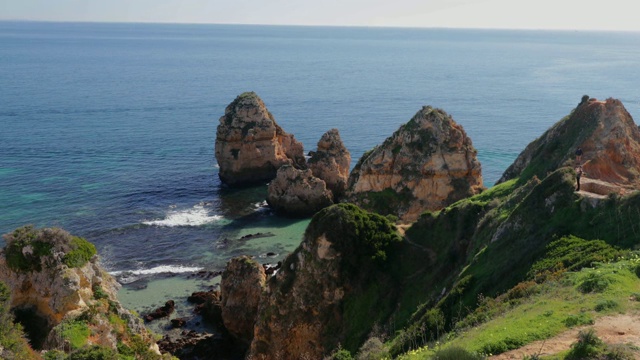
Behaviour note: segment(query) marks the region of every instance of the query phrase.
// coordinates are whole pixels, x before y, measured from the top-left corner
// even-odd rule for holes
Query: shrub
[[[358,352],[356,356],[356,360],[380,360],[385,359],[389,357],[389,353],[386,347],[378,337],[371,337],[364,343]]]
[[[587,329],[589,330],[579,332],[578,337],[578,341],[572,344],[570,351],[565,357],[566,360],[593,359],[600,355],[604,348],[604,344],[597,336],[593,329]]]
[[[114,350],[107,348],[94,345],[95,346],[88,347],[72,352],[69,356],[67,360],[118,360],[118,357]]]
[[[4,235],[7,245],[5,251],[5,255],[8,267],[15,271],[42,271],[40,258],[51,254],[52,244],[39,240],[40,236],[40,232],[31,225],[29,225],[16,229],[12,233]]]
[[[592,325],[594,322],[590,315],[586,313],[581,313],[577,315],[570,315],[563,321],[566,327],[572,327],[584,325]]]
[[[617,308],[619,304],[616,301],[612,300],[600,300],[595,306],[595,311],[600,312],[605,310]]]
[[[579,285],[578,288],[582,293],[600,293],[606,290],[611,283],[610,279],[606,278],[603,274],[595,272],[589,272],[584,278]]]
[[[481,360],[485,358],[485,357],[479,354],[468,351],[460,347],[453,346],[444,349],[438,350],[431,359],[438,360]]]
[[[71,241],[71,250],[63,258],[63,262],[71,268],[75,268],[80,267],[87,263],[97,252],[94,245],[83,238],[74,236]]]

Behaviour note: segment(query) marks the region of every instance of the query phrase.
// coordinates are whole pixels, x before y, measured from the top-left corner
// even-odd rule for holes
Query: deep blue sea
[[[264,206],[266,186],[233,191],[220,185],[214,153],[216,127],[226,105],[244,91],[256,91],[282,127],[303,142],[306,151],[313,150],[323,132],[337,127],[355,162],[366,151],[380,143],[426,104],[443,109],[463,125],[478,151],[486,186],[491,186],[525,146],[575,107],[584,94],[599,98],[620,98],[633,117],[640,115],[640,33],[367,28],[205,25],[0,22],[0,233],[6,233],[24,224],[62,227],[95,243],[107,268],[125,285],[121,299],[136,309],[163,303],[167,298],[184,296],[195,288],[210,286],[211,281],[192,276],[198,270],[220,271],[229,258],[243,253],[274,262],[296,247],[309,220],[293,220],[276,216]],[[252,239],[240,239],[255,232],[270,235]]]

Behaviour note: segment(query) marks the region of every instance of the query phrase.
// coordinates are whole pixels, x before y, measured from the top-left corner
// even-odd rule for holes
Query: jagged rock
[[[542,179],[550,172],[565,166],[576,167],[578,163],[575,155],[576,149],[581,148],[583,153],[580,162],[586,177],[611,183],[629,189],[640,188],[640,131],[621,101],[610,98],[605,101],[599,101],[584,95],[579,105],[567,116],[555,124],[540,137],[528,145],[515,161],[504,173],[499,182],[500,183],[516,177],[530,178],[535,175]]]
[[[322,210],[311,221],[300,246],[286,258],[281,269],[268,282],[259,304],[254,331],[248,358],[269,359],[321,359],[339,343],[344,343],[346,338],[354,329],[345,317],[347,299],[369,282],[384,276],[381,264],[386,257],[385,251],[400,239],[393,224],[380,215],[365,212],[351,204],[338,204]],[[242,283],[242,277],[236,273],[233,277]],[[366,311],[374,309],[361,309]]]
[[[185,326],[187,322],[187,320],[183,318],[173,318],[175,319],[171,319],[170,321],[172,328],[180,328]]]
[[[263,266],[252,260],[247,255],[231,259],[222,275],[221,286],[222,308],[222,316],[226,329],[235,337],[246,344],[250,342],[253,336],[253,331],[261,295],[265,286],[266,276]]]
[[[160,318],[167,317],[175,310],[175,302],[172,300],[168,300],[164,305],[156,309],[150,313],[145,316],[144,317],[145,321],[149,322]]]
[[[337,129],[331,129],[322,136],[317,145],[317,151],[310,153],[309,166],[314,176],[322,180],[327,184],[327,188],[331,191],[335,200],[342,197],[347,187],[351,157],[350,153],[344,145]]]
[[[305,216],[313,214],[323,208],[333,204],[333,197],[331,193],[327,188],[325,182],[314,176],[310,169],[304,170],[300,170],[288,165],[284,165],[278,170],[276,178],[269,183],[268,190],[267,203],[277,211],[296,216]]]
[[[92,336],[86,339],[88,345],[95,344],[116,350],[118,342],[130,340],[132,336],[137,335],[149,346],[150,351],[158,356],[157,346],[139,318],[124,309],[117,299],[117,292],[120,286],[99,264],[94,245],[84,239],[71,235],[62,229],[54,228],[37,229],[32,226],[25,226],[5,235],[6,246],[0,253],[0,278],[11,290],[11,308],[18,313],[28,314],[29,323],[24,325],[31,338],[31,342],[36,349],[52,349],[65,348],[65,329],[74,324],[84,324],[91,332]],[[118,317],[125,327],[120,329],[110,321],[114,316]]]
[[[476,157],[477,152],[463,128],[442,110],[425,106],[407,123],[403,125],[381,145],[364,154],[350,175],[349,180],[346,201],[353,202],[366,209],[385,214],[397,215],[404,220],[413,221],[425,210],[438,210],[460,199],[479,193],[483,188],[480,164]]]
[[[306,167],[302,144],[295,140],[294,136],[285,132],[275,121],[274,117],[267,109],[263,101],[253,92],[247,92],[240,95],[226,108],[218,126],[215,145],[215,154],[219,167],[219,176],[221,181],[229,185],[241,185],[266,182],[275,177],[277,169],[286,164],[292,165],[302,168]]]

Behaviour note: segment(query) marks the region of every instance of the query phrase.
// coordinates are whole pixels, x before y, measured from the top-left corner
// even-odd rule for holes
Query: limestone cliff
[[[122,307],[116,297],[119,284],[99,265],[95,247],[87,241],[58,228],[37,229],[28,225],[5,235],[6,246],[0,254],[0,278],[12,292],[10,305],[25,328],[35,349],[56,350],[71,352],[93,345],[109,348],[115,353],[127,349],[136,354],[160,358],[157,346],[138,318]],[[75,334],[72,339],[67,338],[70,333]]]
[[[314,176],[321,179],[327,184],[327,188],[332,192],[333,198],[337,201],[344,193],[346,189],[351,160],[351,156],[341,139],[338,129],[332,129],[323,134],[317,145],[317,150],[313,153],[308,162],[309,166]]]
[[[303,170],[299,170],[290,165],[285,165],[280,168],[277,173],[276,178],[269,183],[268,190],[267,203],[277,211],[294,216],[306,216],[311,215],[324,208],[333,204],[333,198],[332,193],[328,190],[324,181],[312,175],[311,169]]]
[[[579,105],[567,116],[555,124],[540,137],[528,145],[515,161],[504,173],[499,182],[503,182],[516,177],[527,179],[533,176],[543,178],[548,173],[565,166],[575,167],[581,164],[586,176],[630,189],[640,188],[640,131],[621,101],[610,98],[605,101],[598,101],[585,95]],[[579,162],[575,155],[577,148],[581,148],[583,153]]]
[[[394,214],[407,221],[415,220],[423,211],[440,209],[458,200],[479,193],[483,187],[480,164],[476,157],[477,153],[464,129],[442,110],[425,106],[407,123],[403,125],[381,145],[364,154],[350,175],[346,200],[355,203],[364,208],[384,214]]]
[[[255,327],[248,358],[261,359],[321,359],[339,343],[344,343],[348,337],[362,336],[359,321],[353,321],[353,307],[347,308],[346,304],[367,285],[385,276],[384,266],[389,249],[400,240],[392,223],[380,215],[365,212],[351,204],[338,204],[322,210],[314,216],[305,233],[303,242],[284,262],[277,274],[269,279],[263,292],[255,319]],[[223,276],[223,283],[233,283],[239,288],[244,288],[243,282],[248,282],[250,286],[258,287],[254,274],[247,279],[242,278],[246,271],[227,271]],[[366,312],[369,320],[381,315],[375,312],[376,303],[371,309],[366,305],[356,306],[358,313]],[[252,311],[255,303],[252,299],[247,306],[247,311]],[[249,262],[249,259],[241,259],[236,262]],[[382,302],[383,294],[375,303]]]
[[[253,92],[247,92],[238,96],[232,103],[227,106],[218,126],[215,145],[215,156],[219,166],[219,176],[222,182],[231,185],[239,185],[266,182],[274,178],[279,167],[286,164],[292,165],[302,168],[306,167],[302,144],[295,139],[292,135],[285,132],[275,121],[274,117],[267,109],[263,101]]]
[[[222,317],[225,327],[235,337],[248,345],[252,341],[255,322],[261,296],[264,290],[266,281],[266,275],[263,267],[246,256],[231,259],[222,275],[221,287],[222,309]]]

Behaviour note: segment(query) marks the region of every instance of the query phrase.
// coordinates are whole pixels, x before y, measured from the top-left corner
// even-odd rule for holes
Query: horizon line
[[[427,30],[431,29],[436,30],[473,30],[496,31],[539,31],[562,32],[591,32],[640,33],[640,30],[604,29],[587,29],[577,28],[573,29],[559,28],[512,28],[490,27],[454,27],[432,26],[409,26],[387,25],[347,25],[325,24],[279,24],[257,23],[221,23],[199,22],[173,22],[151,21],[113,21],[103,20],[99,21],[81,20],[44,20],[22,19],[4,19],[0,18],[0,22],[48,23],[73,24],[128,24],[151,25],[195,25],[238,26],[256,26],[275,27],[342,28],[381,29],[423,29]]]

